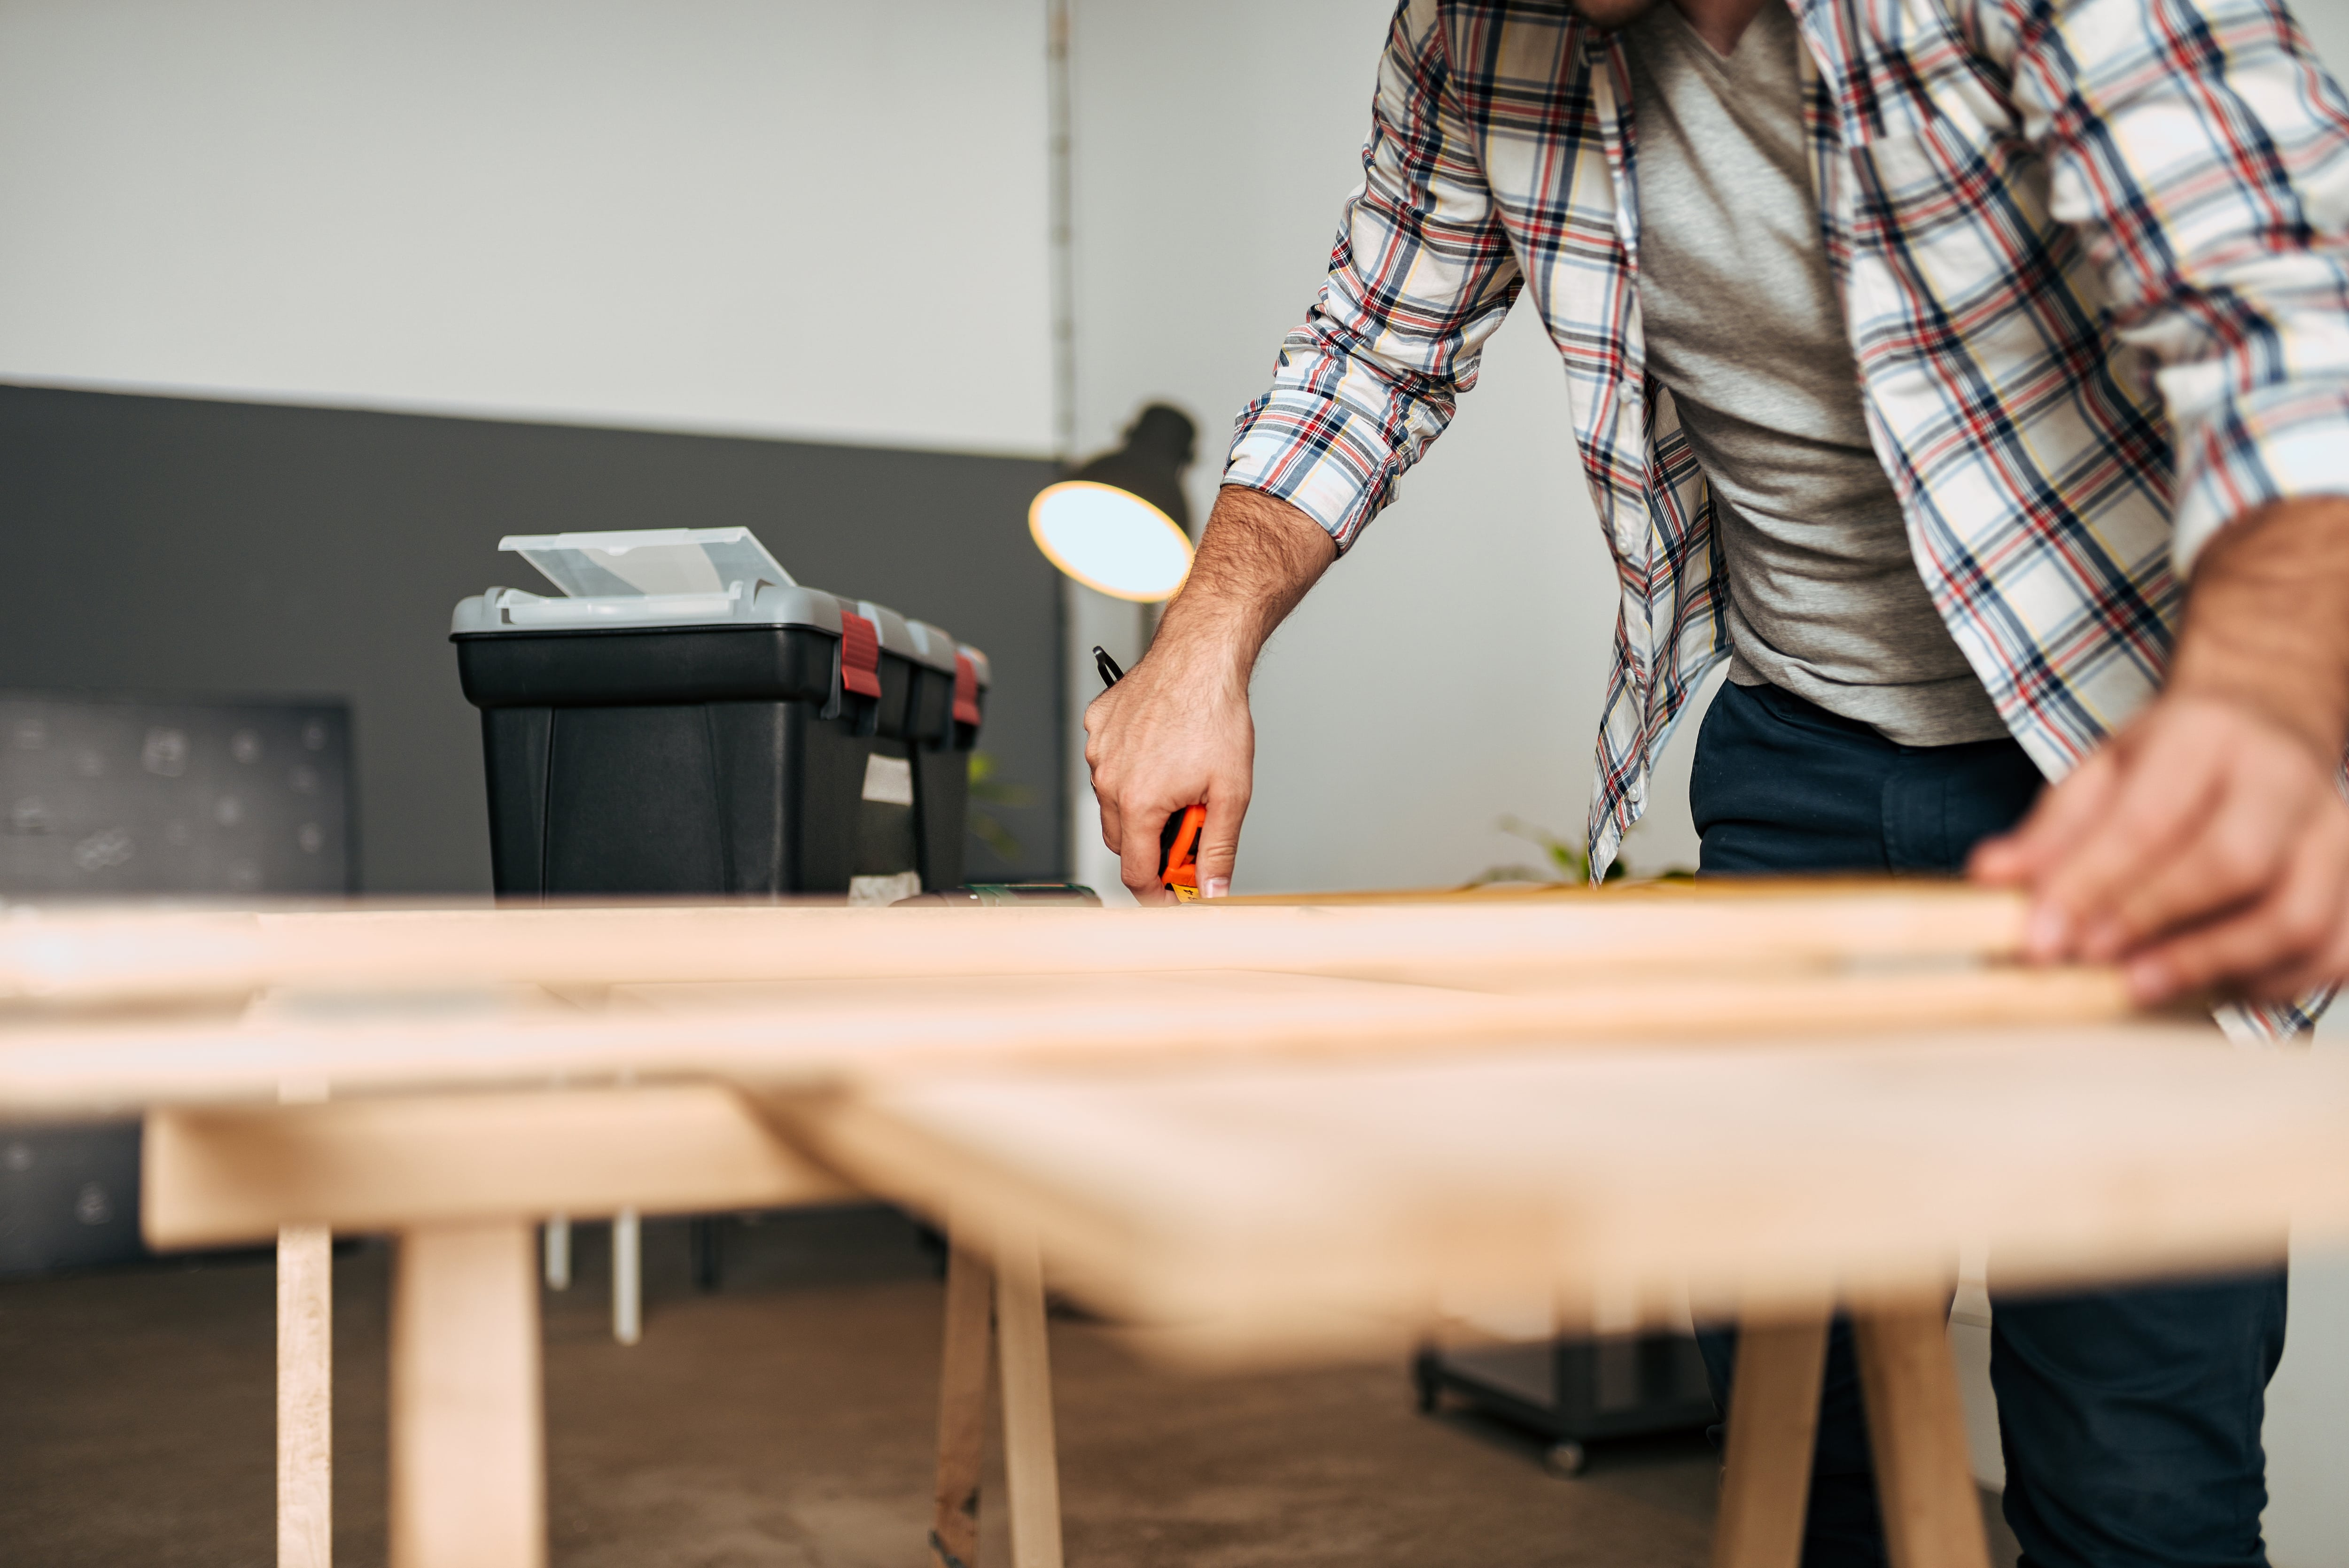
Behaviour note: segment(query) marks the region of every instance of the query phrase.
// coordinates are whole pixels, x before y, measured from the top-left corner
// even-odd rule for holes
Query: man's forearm
[[[1335,559],[1335,547],[1328,533],[1300,510],[1262,491],[1229,485],[1220,490],[1185,585],[1167,607],[1152,650],[1174,656],[1229,662],[1229,672],[1244,683],[1265,641]]]
[[[2321,497],[2278,502],[2234,522],[2211,541],[2196,564],[2168,688],[2174,694],[2217,697],[2251,707],[2310,745],[2331,766],[2338,764],[2349,735],[2349,499]]]

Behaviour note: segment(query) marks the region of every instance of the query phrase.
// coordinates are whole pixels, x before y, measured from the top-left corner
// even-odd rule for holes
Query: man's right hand
[[[1175,652],[1159,643],[1126,677],[1095,699],[1085,713],[1086,754],[1101,810],[1102,839],[1121,858],[1121,880],[1144,903],[1171,898],[1157,878],[1164,820],[1195,802],[1208,808],[1196,851],[1200,890],[1208,898],[1227,893],[1239,831],[1251,790],[1254,736],[1247,693],[1247,672],[1237,667],[1228,647],[1200,642]]]
[[[1121,854],[1121,880],[1143,903],[1172,902],[1158,878],[1161,834],[1166,819],[1195,802],[1206,805],[1206,818],[1196,852],[1200,889],[1208,898],[1226,894],[1252,785],[1254,735],[1247,700],[1248,680],[1265,639],[1335,557],[1330,536],[1301,511],[1261,492],[1229,486],[1220,492],[1185,585],[1168,606],[1148,653],[1121,682],[1094,700],[1085,714],[1086,756],[1101,810],[1104,844]]]

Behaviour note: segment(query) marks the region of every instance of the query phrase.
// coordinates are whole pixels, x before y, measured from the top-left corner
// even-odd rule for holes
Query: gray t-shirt
[[[1930,603],[1911,554],[1899,503],[1867,436],[1853,357],[1824,252],[1805,141],[1795,25],[1785,4],[1768,0],[1726,58],[1700,38],[1671,0],[1658,0],[1623,31],[1632,85],[1640,225],[1638,276],[1649,366],[1672,393],[1696,458],[1712,485],[1727,578],[1732,681],[1775,686],[1908,745],[1941,745],[2003,737],[2008,731]]]

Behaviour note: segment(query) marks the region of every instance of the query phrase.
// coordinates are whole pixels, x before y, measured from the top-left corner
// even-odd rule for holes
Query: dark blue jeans
[[[2029,1568],[2255,1568],[2267,1563],[2259,1528],[2266,1497],[2261,1434],[2265,1387],[2283,1351],[2286,1278],[2281,1270],[2244,1277],[2059,1296],[2008,1296],[1994,1291],[1992,1372],[2007,1470],[2004,1510]],[[1837,872],[1948,872],[1960,869],[1974,843],[2013,824],[2038,793],[2041,777],[2020,748],[2007,739],[1939,748],[1905,748],[1775,688],[1724,685],[1701,728],[1690,796],[1706,875]],[[1886,1562],[1849,1328],[1838,1321],[1831,1336],[1803,1568],[1876,1568]],[[1725,1407],[1734,1357],[1733,1332],[1700,1334],[1716,1399]]]

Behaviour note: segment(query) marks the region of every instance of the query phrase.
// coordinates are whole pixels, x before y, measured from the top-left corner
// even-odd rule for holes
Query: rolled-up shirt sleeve
[[[2014,48],[2013,80],[2027,134],[2047,155],[2053,215],[2076,226],[2105,280],[2115,337],[2148,356],[2169,421],[2175,458],[2173,563],[2181,577],[2220,528],[2262,504],[2310,494],[2349,495],[2349,102],[2317,62],[2295,23],[2275,0],[2072,0],[2070,4],[1996,5]]]
[[[1480,351],[1518,293],[1521,277],[1451,85],[1436,0],[1406,0],[1394,19],[1381,66],[1361,187],[1348,200],[1327,278],[1308,319],[1282,343],[1273,386],[1239,416],[1223,483],[1261,490],[1298,506],[1330,533],[1341,553],[1392,497],[1397,480],[1449,423],[1458,394],[1474,386]]]

